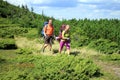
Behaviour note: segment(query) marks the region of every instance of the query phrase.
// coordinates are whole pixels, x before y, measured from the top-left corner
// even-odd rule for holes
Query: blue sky
[[[50,16],[52,16],[57,19],[70,19],[74,18],[78,19],[82,19],[86,18],[93,19],[108,18],[108,19],[113,18],[115,18],[120,19],[120,0],[4,0],[10,2],[11,4],[18,5],[28,5],[29,8],[33,7],[34,8],[34,12],[39,13],[37,14],[41,14],[43,9],[45,15]]]

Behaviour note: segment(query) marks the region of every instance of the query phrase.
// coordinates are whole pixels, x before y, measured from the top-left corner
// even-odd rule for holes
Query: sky
[[[81,19],[87,18],[90,19],[97,19],[106,18],[111,19],[115,18],[120,19],[120,0],[3,0],[6,1],[17,6],[20,5],[20,6],[23,5],[27,5],[30,10],[32,6],[33,8],[35,13],[42,14],[42,10],[43,12],[46,16],[48,16],[53,17],[57,19],[74,19],[72,18]]]

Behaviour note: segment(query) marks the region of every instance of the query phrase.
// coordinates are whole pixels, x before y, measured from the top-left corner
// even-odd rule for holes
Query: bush
[[[112,54],[108,55],[104,55],[100,57],[100,59],[110,61],[120,61],[120,55],[118,54]]]
[[[65,80],[89,80],[89,78],[98,76],[99,74],[100,76],[100,70],[91,60],[87,59],[82,59],[79,57],[65,55],[51,56],[46,56],[38,55],[40,56],[24,55],[20,55],[20,56],[14,59],[14,61],[18,62],[17,63],[17,67],[16,65],[14,70],[14,68],[11,69],[1,76],[1,79],[7,80],[9,79],[13,80],[11,79],[16,79],[33,80],[62,80],[60,79]],[[14,74],[16,75],[13,75]]]
[[[22,34],[22,36],[26,37],[30,39],[38,38],[38,36],[37,29],[35,28],[29,28],[28,31],[28,33],[24,34]]]
[[[26,54],[24,55],[32,54],[32,50],[28,48],[24,48],[22,49],[17,49],[16,52],[18,54]]]
[[[90,41],[88,37],[84,36],[80,36],[79,47],[88,45]]]
[[[71,40],[71,45],[73,48],[80,47],[88,45],[90,41],[88,37],[84,36],[83,36],[75,35],[77,36],[73,36],[73,38]]]
[[[111,40],[101,39],[97,39],[99,40],[93,41],[89,44],[89,47],[94,48],[97,50],[98,50],[106,54],[110,54],[115,53],[118,51],[118,44],[114,42],[109,41]]]
[[[0,36],[1,38],[14,38],[14,35],[19,35],[19,34],[27,33],[29,31],[25,28],[16,27],[15,25],[14,27],[9,26],[9,27],[4,27],[0,29]],[[7,25],[8,26],[8,25]]]
[[[0,49],[17,49],[17,47],[15,43],[15,40],[13,39],[0,39]]]

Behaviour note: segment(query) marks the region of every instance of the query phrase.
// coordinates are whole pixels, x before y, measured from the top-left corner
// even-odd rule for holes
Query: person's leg
[[[52,49],[52,37],[50,37],[49,40],[50,52]]]
[[[68,41],[67,40],[66,45],[68,56],[70,53],[70,42]]]
[[[44,44],[43,51],[44,53],[46,46],[47,48],[48,44]]]
[[[49,41],[49,37],[46,36],[45,38],[45,42],[43,43],[45,43],[43,47],[43,53],[45,49],[48,45]]]
[[[64,41],[60,41],[59,53],[61,53],[62,50],[65,43]]]

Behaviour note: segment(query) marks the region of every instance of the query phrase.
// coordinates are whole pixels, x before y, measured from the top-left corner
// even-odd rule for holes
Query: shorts
[[[61,49],[62,51],[64,44],[69,51],[70,49],[70,41],[60,41],[60,51]]]
[[[45,44],[52,44],[52,36],[45,36]]]

